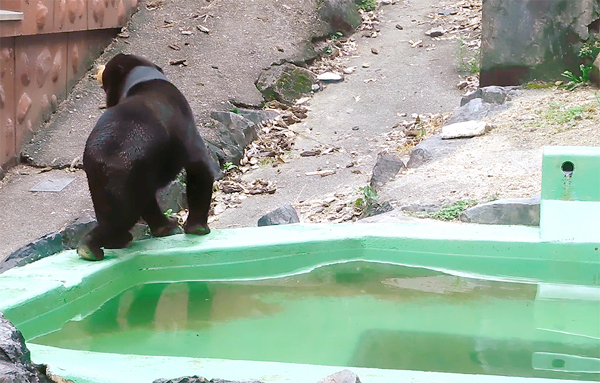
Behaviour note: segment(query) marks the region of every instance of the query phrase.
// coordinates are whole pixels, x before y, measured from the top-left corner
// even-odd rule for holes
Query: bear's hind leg
[[[104,259],[104,253],[102,248],[117,249],[126,247],[133,239],[132,234],[126,229],[122,227],[118,228],[109,229],[106,224],[99,223],[91,232],[86,235],[80,244],[77,249],[78,254],[81,258],[92,261],[98,261]]]
[[[211,171],[204,162],[200,162],[186,166],[187,180],[187,196],[189,211],[189,215],[186,223],[185,232],[189,234],[203,235],[211,232],[208,226],[208,214],[210,209],[213,187],[214,177]]]
[[[156,200],[156,198],[152,198],[147,204],[142,214],[142,217],[149,226],[154,237],[161,237],[171,235],[176,233],[178,226],[177,220],[173,218],[168,218],[162,213]]]

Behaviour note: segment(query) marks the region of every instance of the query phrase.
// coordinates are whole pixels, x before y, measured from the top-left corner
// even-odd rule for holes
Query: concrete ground
[[[383,7],[381,34],[378,38],[363,38],[360,32],[355,33],[358,49],[355,55],[346,59],[345,66],[357,66],[356,72],[346,76],[345,82],[328,85],[311,99],[308,119],[291,127],[299,134],[291,161],[276,168],[266,167],[252,172],[244,177],[269,179],[277,181],[277,192],[272,195],[253,196],[244,200],[240,207],[226,210],[211,224],[212,228],[255,226],[261,216],[287,202],[296,202],[340,191],[355,190],[367,184],[385,132],[400,120],[399,113],[430,113],[451,111],[458,106],[461,94],[455,87],[458,79],[454,64],[455,41],[434,41],[423,33],[431,27],[426,16],[437,10],[438,0],[399,1]],[[186,96],[197,116],[203,135],[210,140],[212,132],[201,124],[212,110],[231,110],[234,105],[259,106],[263,98],[253,85],[262,69],[278,61],[310,56],[312,37],[331,33],[317,21],[313,0],[252,1],[248,0],[165,0],[158,9],[148,9],[143,1],[138,13],[133,16],[128,29],[129,37],[117,39],[98,61],[103,63],[118,52],[139,54],[157,63]],[[62,227],[81,215],[93,211],[85,177],[82,170],[57,169],[80,163],[84,145],[104,103],[102,89],[87,75],[76,87],[51,120],[25,149],[25,153],[36,167],[20,165],[12,169],[0,183],[0,239],[0,261],[17,249],[37,238]],[[75,179],[60,192],[30,192],[31,187],[49,178],[70,178]],[[297,154],[318,144],[340,147],[340,152],[314,157],[301,157]],[[305,172],[337,167],[338,172],[327,177],[305,176]],[[412,48],[408,40],[424,40],[425,47]],[[188,66],[172,66],[169,61],[187,59]],[[359,174],[344,166],[353,161],[358,162]],[[207,34],[195,28],[201,24],[211,31]]]

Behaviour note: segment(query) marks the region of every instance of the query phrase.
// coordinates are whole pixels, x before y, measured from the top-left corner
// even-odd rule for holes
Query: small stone
[[[360,379],[356,374],[349,370],[345,369],[321,379],[318,383],[361,383]]]
[[[276,49],[280,52],[284,52],[284,48],[281,46],[276,46]]]
[[[399,30],[403,30],[404,29],[400,24],[396,24],[396,26],[395,27]]]
[[[312,91],[316,91],[320,90],[320,86],[317,84],[313,84],[311,87]]]
[[[444,34],[444,30],[440,28],[433,28],[425,32],[426,35],[432,37],[438,37],[443,35]]]
[[[356,69],[356,67],[354,66],[350,67],[347,67],[343,69],[343,72],[346,74],[352,74]]]
[[[176,51],[179,51],[181,49],[178,45],[174,44],[172,44],[168,46],[170,48]]]
[[[438,15],[446,16],[450,15],[454,15],[457,14],[457,11],[453,9],[443,9],[445,10],[440,10],[438,11]]]
[[[321,152],[320,150],[308,150],[310,151],[305,151],[301,153],[300,154],[301,157],[306,157],[317,156],[322,153]]]
[[[364,68],[368,68],[370,67],[370,63],[363,63],[362,66]]]
[[[378,54],[379,54],[378,50],[375,48],[371,48],[371,51],[372,53],[377,55]]]
[[[344,80],[343,76],[333,72],[327,72],[317,76],[317,80],[324,82],[340,82]]]
[[[117,33],[117,37],[122,38],[128,38],[130,37],[130,33],[128,32],[122,32],[118,34]]]
[[[187,31],[185,30],[180,32],[181,35],[185,35],[188,36],[193,34],[193,32],[191,31]]]
[[[181,60],[172,60],[168,63],[171,65],[178,65],[187,66],[188,64],[187,60],[183,59],[179,59]]]
[[[480,136],[484,134],[489,130],[488,125],[485,121],[466,121],[443,126],[440,135],[441,139],[464,138],[471,137]]]

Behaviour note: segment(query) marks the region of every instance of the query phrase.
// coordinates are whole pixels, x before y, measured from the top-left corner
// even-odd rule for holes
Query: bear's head
[[[144,66],[153,68],[163,73],[161,68],[149,61],[141,57],[133,55],[119,53],[115,56],[105,65],[99,67],[97,72],[96,77],[102,86],[106,94],[106,106],[111,107],[117,104],[123,95],[123,90],[128,74],[136,67]]]

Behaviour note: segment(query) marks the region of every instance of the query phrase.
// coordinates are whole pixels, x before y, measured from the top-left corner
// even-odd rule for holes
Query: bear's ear
[[[115,65],[111,65],[109,70],[104,70],[102,74],[102,86],[106,94],[106,103],[108,108],[117,105],[121,97],[121,91],[124,83],[125,77],[125,66],[119,63]]]

